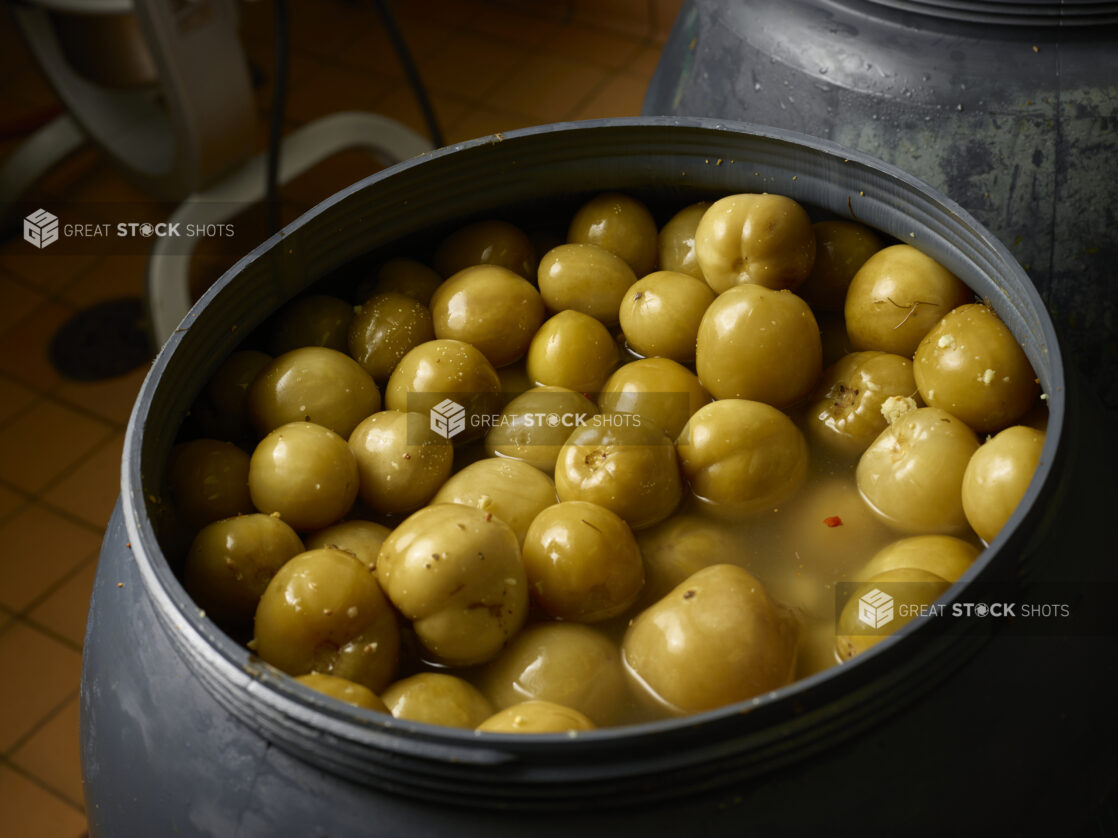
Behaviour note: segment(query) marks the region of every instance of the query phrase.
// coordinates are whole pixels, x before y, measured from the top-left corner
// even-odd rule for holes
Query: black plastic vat
[[[1025,347],[1050,401],[1049,433],[1038,475],[1010,524],[947,597],[954,600],[1013,596],[1050,580],[1074,580],[1076,591],[1098,593],[1114,582],[1112,562],[1101,561],[1106,507],[1114,498],[1105,460],[1113,451],[1064,366],[1045,306],[1009,252],[958,205],[896,168],[829,143],[776,129],[688,118],[643,118],[547,126],[464,143],[397,165],[333,196],[242,259],[201,299],[159,355],[138,399],[125,440],[121,496],[102,549],[85,644],[81,714],[83,770],[90,832],[96,838],[168,836],[603,834],[846,834],[888,824],[918,835],[953,826],[999,834],[1055,829],[1066,835],[1094,820],[1114,780],[1116,640],[1096,623],[1081,623],[1078,632],[1030,636],[1003,622],[922,620],[853,662],[744,703],[680,720],[591,732],[577,737],[488,735],[397,721],[327,699],[260,663],[201,614],[182,588],[160,546],[158,497],[168,454],[186,410],[225,355],[282,303],[353,260],[408,236],[478,216],[519,214],[563,206],[605,188],[631,191],[655,205],[678,207],[698,196],[753,190],[779,191],[823,211],[856,218],[931,253],[992,302]]]

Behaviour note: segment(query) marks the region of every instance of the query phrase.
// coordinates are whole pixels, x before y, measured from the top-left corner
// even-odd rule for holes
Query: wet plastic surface
[[[1118,348],[1112,328],[1118,313],[1118,287],[1111,278],[1118,255],[1118,80],[1113,59],[1118,46],[1118,9],[1113,4],[816,0],[691,0],[683,6],[646,96],[643,113],[736,119],[799,131],[866,152],[916,175],[960,203],[1007,246],[1035,282],[1069,354],[1109,408],[1118,410]]]

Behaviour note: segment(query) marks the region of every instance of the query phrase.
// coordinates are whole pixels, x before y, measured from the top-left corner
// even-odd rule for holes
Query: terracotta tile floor
[[[117,493],[123,432],[147,363],[106,379],[80,382],[60,372],[52,361],[52,339],[77,313],[100,303],[144,294],[145,254],[60,253],[34,250],[10,224],[0,242],[0,674],[0,835],[23,838],[79,836],[86,832],[78,756],[78,692],[85,617],[100,541]],[[545,3],[528,0],[444,0],[421,3],[397,3],[400,26],[418,62],[449,143],[533,124],[605,116],[636,115],[680,0],[573,0]],[[289,128],[337,109],[365,109],[383,113],[424,133],[424,124],[372,5],[350,0],[295,0]],[[159,205],[127,183],[96,149],[79,150],[41,179],[25,199],[45,206],[80,199],[98,204],[90,219],[113,220],[113,201],[159,213]],[[19,145],[18,125],[58,105],[6,16],[0,17],[1,157]],[[243,6],[242,40],[250,60],[265,72],[256,97],[264,117],[270,93],[271,3],[261,1]],[[318,200],[372,170],[368,159],[363,170],[338,166],[293,188],[300,202]]]

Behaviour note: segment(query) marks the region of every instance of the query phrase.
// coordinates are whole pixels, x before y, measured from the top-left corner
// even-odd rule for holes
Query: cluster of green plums
[[[567,732],[706,710],[765,694],[871,644],[825,594],[836,580],[920,579],[942,593],[1006,524],[1036,469],[1045,437],[1039,386],[1025,353],[997,315],[942,265],[910,244],[890,244],[855,220],[814,220],[796,200],[774,194],[737,194],[685,206],[659,224],[645,204],[628,194],[604,193],[585,201],[562,231],[527,231],[503,219],[472,221],[446,235],[431,253],[386,258],[345,298],[317,292],[290,302],[220,366],[192,410],[197,434],[173,450],[166,480],[176,513],[195,533],[182,569],[183,584],[210,617],[247,641],[257,656],[317,691],[400,718],[494,732]],[[834,545],[849,532],[841,562]]]

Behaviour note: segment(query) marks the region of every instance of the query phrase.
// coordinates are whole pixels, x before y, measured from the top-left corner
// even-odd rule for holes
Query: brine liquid
[[[855,480],[856,461],[845,461],[816,446],[811,449],[809,472],[802,488],[790,502],[770,511],[738,519],[720,517],[713,508],[689,495],[672,517],[687,516],[697,530],[708,527],[720,537],[709,540],[722,546],[702,558],[706,564],[729,563],[744,567],[761,581],[771,598],[794,611],[801,628],[795,675],[797,680],[837,665],[835,646],[836,600],[836,583],[858,580],[858,573],[881,548],[906,535],[891,529],[874,514],[858,491]],[[634,697],[622,713],[622,724],[640,723],[673,715],[666,709],[660,711],[647,700]],[[645,597],[627,615],[593,626],[620,643],[630,620],[649,602]],[[981,546],[972,532],[958,536]],[[456,672],[469,680],[474,673]]]

